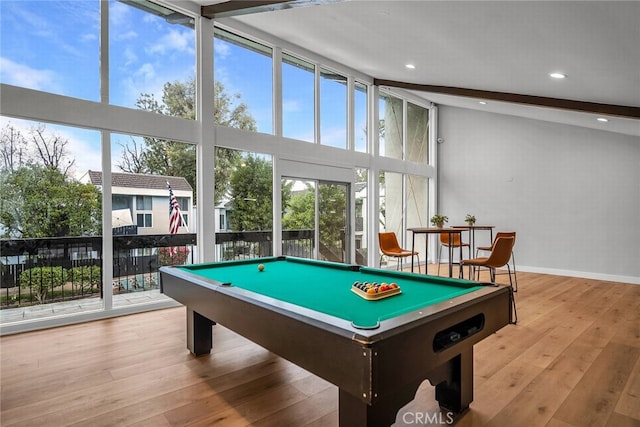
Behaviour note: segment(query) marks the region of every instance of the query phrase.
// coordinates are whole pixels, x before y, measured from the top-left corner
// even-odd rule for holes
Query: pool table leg
[[[339,427],[387,427],[391,425],[395,422],[398,411],[409,402],[414,399],[422,380],[408,385],[390,395],[384,397],[384,399],[377,400],[373,405],[369,405],[361,399],[339,389]]]
[[[461,413],[468,408],[473,399],[473,347],[469,347],[430,374],[429,378],[432,384],[436,384],[435,389],[436,399],[442,408],[457,414]]]
[[[193,354],[197,356],[205,354],[209,354],[212,348],[212,327],[215,323],[215,322],[201,315],[187,306],[187,347]]]

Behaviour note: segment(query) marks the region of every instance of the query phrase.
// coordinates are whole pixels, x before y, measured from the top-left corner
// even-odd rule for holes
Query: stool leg
[[[517,276],[515,262],[515,256],[513,252],[512,251],[511,261],[512,259],[513,269],[513,273],[515,285],[514,292],[517,292],[518,290]]]

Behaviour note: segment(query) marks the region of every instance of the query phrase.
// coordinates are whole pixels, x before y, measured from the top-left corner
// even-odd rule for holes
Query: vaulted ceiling
[[[199,0],[204,14],[224,22],[238,21],[372,76],[382,85],[404,87],[421,97],[439,104],[539,119],[640,136],[640,1],[436,1],[316,0],[239,2],[219,0]],[[280,3],[241,11],[236,8],[250,4],[259,6],[264,3]],[[553,72],[565,73],[565,79],[553,79],[548,75]],[[215,15],[223,6],[227,8],[226,17]]]

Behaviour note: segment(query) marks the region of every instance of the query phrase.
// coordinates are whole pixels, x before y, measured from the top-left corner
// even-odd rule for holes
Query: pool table
[[[436,398],[442,409],[459,415],[473,401],[473,345],[509,323],[511,316],[509,287],[462,280],[288,257],[265,258],[160,268],[161,292],[187,306],[187,347],[195,355],[209,354],[212,347],[212,326],[218,323],[336,385],[339,390],[339,422],[341,426],[389,426],[394,422],[399,409],[413,399],[420,384],[427,378],[436,388]],[[383,299],[368,300],[350,290],[356,281],[397,283],[401,292]]]

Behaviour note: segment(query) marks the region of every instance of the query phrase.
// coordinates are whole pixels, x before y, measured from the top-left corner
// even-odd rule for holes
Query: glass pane
[[[355,118],[354,122],[355,130],[355,150],[361,152],[367,152],[367,127],[368,123],[367,118],[367,86],[359,82],[355,82]]]
[[[347,145],[347,79],[346,77],[326,69],[320,69],[320,140],[321,144],[345,149]]]
[[[264,133],[273,133],[273,71],[272,49],[260,44],[220,29],[216,28],[214,42],[214,77],[216,84],[216,123]]]
[[[368,169],[356,169],[355,194],[355,223],[353,228],[355,231],[355,239],[356,263],[360,265],[368,265],[368,251],[369,245],[368,238],[368,209],[369,209],[367,193]]]
[[[109,72],[110,84],[110,104],[141,109],[163,114],[191,119],[195,119],[195,35],[192,18],[174,10],[143,0],[109,0],[110,23],[109,36],[110,68]],[[72,2],[76,4],[84,2]]]
[[[90,130],[0,117],[1,130],[0,183],[0,232],[4,241],[0,258],[2,322],[13,322],[102,308],[101,292],[102,280],[102,196],[99,188],[86,180],[88,170],[99,169],[101,164],[100,131]]]
[[[272,242],[273,230],[273,166],[271,156],[259,153],[246,152],[218,147],[216,151],[215,200],[216,236],[216,260],[242,259],[269,256],[273,254]]]
[[[347,195],[348,185],[344,184],[330,183],[321,182],[318,186],[319,242],[319,259],[336,262],[347,262],[347,253],[348,249],[347,240],[345,235],[347,222]]]
[[[0,51],[2,55],[0,69],[0,82],[12,85],[94,101],[100,101],[100,0],[72,1],[24,1],[2,1],[0,17]]]
[[[399,243],[402,247],[406,245],[404,238],[403,211],[403,175],[399,173],[381,171],[379,176],[380,198],[380,231],[395,232]],[[396,260],[388,260],[384,256],[380,266],[394,265]]]
[[[428,178],[422,176],[412,175],[408,175],[407,178],[406,220],[407,228],[420,227],[430,227],[428,212]],[[416,236],[415,243],[415,249],[419,254],[421,262],[425,262],[426,246],[426,240],[422,234],[421,236]],[[407,249],[410,249],[412,244],[412,233],[407,231],[406,240]]]
[[[292,179],[282,179],[282,254],[287,255],[305,258],[315,259],[315,226],[316,220],[315,216],[316,194],[315,189],[316,185],[315,181],[308,181]]]
[[[314,93],[315,69],[314,65],[298,58],[283,53],[282,70],[282,79],[283,103],[282,107],[283,123],[283,136],[290,138],[311,142],[315,142],[314,119]]]
[[[379,155],[402,160],[403,156],[403,100],[387,94],[381,94],[379,98],[379,120],[380,126]]]
[[[195,179],[196,159],[195,146],[181,142],[131,135],[111,134],[112,167],[111,191],[113,200],[119,203],[112,206],[113,247],[113,307],[119,307],[134,303],[150,302],[167,298],[159,292],[159,279],[158,270],[161,266],[191,264],[197,257],[195,230],[191,229],[185,218],[195,209],[196,183]],[[93,172],[90,176],[95,183],[102,182],[102,172]]]
[[[428,164],[428,151],[429,121],[429,109],[409,103],[407,103],[407,160],[424,164]]]

